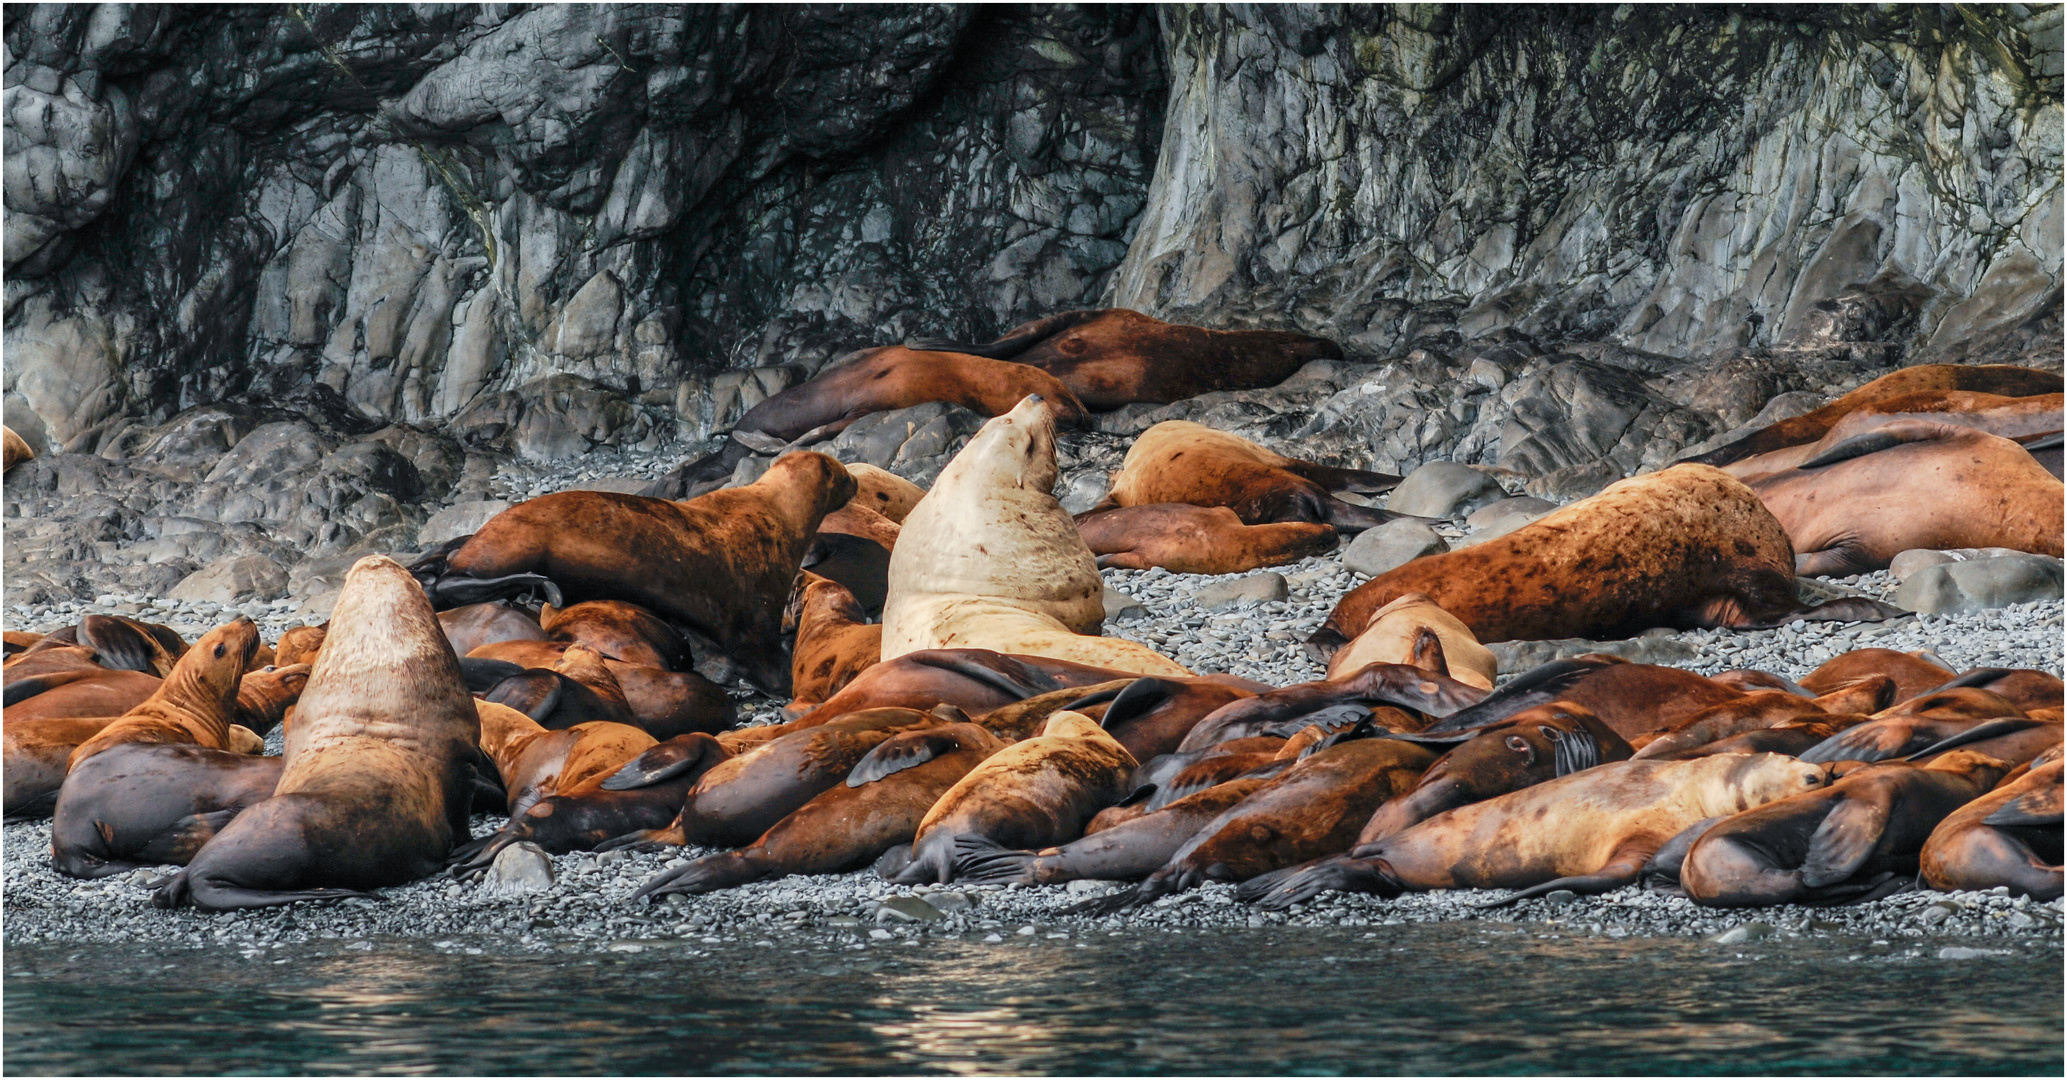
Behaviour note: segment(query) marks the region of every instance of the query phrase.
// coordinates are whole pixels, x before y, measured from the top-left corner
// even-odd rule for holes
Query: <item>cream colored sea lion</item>
[[[368,556],[352,566],[333,612],[328,635],[287,731],[284,772],[273,797],[241,813],[199,851],[187,868],[158,890],[153,902],[164,908],[190,903],[212,910],[366,894],[362,890],[403,883],[435,873],[443,864],[455,838],[467,836],[480,724],[455,658],[424,592],[406,569],[383,556]]]
[[[1423,593],[1405,593],[1374,612],[1365,628],[1328,661],[1327,679],[1338,679],[1376,662],[1429,666],[1416,661],[1417,654],[1430,656],[1422,635],[1434,635],[1443,665],[1437,672],[1467,684],[1491,691],[1498,672],[1498,660],[1472,634],[1470,628]]]
[[[2062,760],[2057,748],[2033,763],[2028,771],[1970,802],[1947,817],[1930,833],[1919,858],[1922,883],[1933,889],[1981,891],[2001,887],[2040,901],[2055,901],[2063,892],[2062,839]]]
[[[1466,624],[1481,642],[1566,638],[1621,639],[1657,626],[1759,628],[1794,620],[1880,620],[1898,609],[1863,599],[1841,599],[1805,609],[1794,592],[1795,561],[1786,530],[1749,487],[1708,465],[1683,465],[1626,479],[1502,536],[1457,551],[1421,557],[1368,581],[1345,596],[1309,642],[1318,651],[1329,654],[1367,625],[1376,609],[1409,592],[1422,592]]]
[[[34,459],[36,455],[24,439],[10,428],[0,425],[0,474],[9,471],[17,465]]]
[[[1010,412],[989,421],[943,471],[928,494],[907,517],[890,565],[890,585],[883,618],[883,659],[889,660],[924,649],[973,648],[1056,658],[1125,672],[1153,675],[1189,675],[1189,670],[1134,642],[1094,636],[1104,623],[1103,586],[1091,554],[1051,491],[1056,477],[1053,415],[1039,396],[1029,396]]]
[[[71,769],[92,756],[123,743],[191,743],[213,749],[228,749],[229,727],[236,722],[237,699],[248,660],[258,643],[258,629],[247,617],[210,631],[183,656],[155,694],[75,749],[68,762]]]
[[[1249,440],[1190,421],[1169,420],[1155,425],[1138,437],[1111,482],[1111,491],[1089,514],[1113,508],[1173,503],[1232,508],[1242,522],[1253,526],[1277,522],[1322,522],[1343,533],[1357,532],[1402,516],[1333,498],[1333,493],[1347,491],[1375,494],[1390,490],[1401,479],[1393,475],[1335,468],[1285,457]]]

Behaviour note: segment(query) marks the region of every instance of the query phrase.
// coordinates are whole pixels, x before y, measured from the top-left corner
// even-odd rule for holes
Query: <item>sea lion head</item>
[[[809,518],[811,530],[827,514],[847,504],[857,492],[857,482],[842,463],[824,454],[813,451],[795,451],[777,458],[765,474],[750,487],[782,492],[784,501],[798,516]]]
[[[240,616],[237,620],[210,631],[191,647],[175,669],[174,676],[208,700],[234,701],[246,670],[259,644],[258,628],[249,618]]]
[[[1055,410],[1041,394],[1029,394],[1011,411],[988,420],[949,467],[960,466],[963,478],[976,479],[990,487],[1027,489],[1046,494],[1051,491],[1057,478],[1054,437],[1057,416]]]
[[[1808,763],[1787,755],[1774,753],[1745,754],[1742,761],[1732,763],[1727,774],[1729,785],[1734,791],[1738,811],[1828,786],[1834,778],[1829,768],[1823,764]],[[1718,755],[1718,757],[1734,757],[1738,755]]]

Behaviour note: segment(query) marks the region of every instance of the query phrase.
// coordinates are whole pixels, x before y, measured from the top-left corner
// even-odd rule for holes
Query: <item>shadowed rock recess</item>
[[[1564,501],[1760,422],[1799,413],[1900,364],[1962,361],[2061,367],[2061,19],[2059,7],[1162,7],[180,6],[12,4],[5,13],[5,419],[41,456],[6,477],[6,601],[30,605],[135,593],[227,602],[321,597],[356,553],[415,551],[550,475],[619,484],[710,450],[744,411],[852,349],[922,336],[981,340],[1058,309],[1115,305],[1201,326],[1291,328],[1339,340],[1348,359],[1315,362],[1281,387],[1124,408],[1063,439],[1061,492],[1074,510],[1094,502],[1132,435],[1161,419],[1192,418],[1331,465],[1405,472],[1434,459],[1484,467],[1507,491]],[[975,427],[964,410],[934,404],[861,422],[822,449],[928,481]]]

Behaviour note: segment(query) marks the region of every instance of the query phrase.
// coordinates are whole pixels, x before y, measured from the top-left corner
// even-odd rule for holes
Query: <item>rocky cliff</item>
[[[1442,457],[1492,467],[1518,488],[1563,498],[1906,362],[2008,360],[2059,367],[2061,347],[2061,20],[2059,7],[1178,7],[154,6],[12,5],[5,11],[5,420],[47,457],[8,477],[9,588],[91,596],[111,559],[149,566],[158,586],[234,555],[276,596],[306,554],[408,547],[431,509],[489,495],[488,478],[512,462],[568,462],[608,449],[674,457],[699,451],[741,411],[849,349],[924,334],[980,338],[1058,308],[1115,304],[1206,326],[1284,326],[1338,338],[1350,355],[1278,390],[1123,410],[1066,455],[1076,487],[1094,487],[1124,435],[1164,416],[1186,415],[1351,464],[1401,468]],[[968,424],[939,410],[854,432],[842,448],[923,475]]]

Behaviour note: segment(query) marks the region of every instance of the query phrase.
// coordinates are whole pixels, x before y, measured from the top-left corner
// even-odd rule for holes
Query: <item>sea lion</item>
[[[607,776],[595,776],[538,799],[493,833],[456,846],[450,857],[454,876],[467,879],[487,872],[502,849],[519,842],[534,842],[552,854],[591,849],[618,836],[667,826],[681,811],[686,793],[711,769],[731,755],[714,737],[700,732],[678,736],[651,747],[635,758],[653,779],[646,785],[624,790],[606,790],[602,785]]]
[[[868,625],[865,613],[848,590],[837,583],[806,571],[797,598],[796,634],[792,660],[792,702],[788,708],[801,714],[839,692],[864,670],[882,661],[882,625]]]
[[[1872,381],[1809,413],[1777,422],[1736,441],[1681,462],[1723,466],[1751,456],[1819,440],[1841,419],[1860,408],[1918,393],[1933,391],[1968,391],[2015,397],[2062,393],[2063,386],[2061,374],[2005,365],[1943,365],[1908,366]]]
[[[1843,417],[1817,440],[1741,459],[1723,467],[1732,475],[1745,480],[1794,468],[1832,447],[1893,420],[1922,420],[1971,428],[2023,443],[2040,436],[2060,434],[2063,426],[2063,395],[2057,393],[2022,397],[1942,390],[1909,394],[1864,406]]]
[[[0,425],[0,474],[10,470],[17,465],[34,459],[36,455],[33,450],[24,439],[10,428]]]
[[[1086,413],[1082,402],[1055,377],[1035,367],[951,352],[888,346],[860,350],[837,358],[814,378],[765,399],[739,418],[720,451],[671,470],[640,493],[647,497],[682,499],[704,492],[731,477],[738,462],[756,450],[767,452],[833,437],[863,416],[934,402],[955,404],[987,417],[1001,415],[1030,394],[1047,399],[1068,427],[1082,426]]]
[[[529,500],[502,512],[448,554],[432,553],[412,567],[430,594],[451,606],[530,584],[550,585],[573,601],[617,599],[636,603],[710,638],[743,667],[748,678],[769,692],[787,692],[788,668],[780,630],[781,614],[804,551],[824,515],[853,496],[854,479],[837,460],[808,450],[779,458],[758,482],[678,503],[607,492],[568,491]]]
[[[1140,762],[1177,750],[1200,721],[1231,702],[1257,696],[1257,691],[1226,681],[1195,678],[1187,679],[1138,679],[1115,693],[1098,722]],[[1092,702],[1084,701],[1064,706],[1079,712]]]
[[[1860,714],[1837,714],[1812,713],[1768,727],[1746,731],[1687,749],[1655,755],[1660,758],[1679,759],[1726,754],[1777,753],[1795,757],[1849,728],[1868,722],[1870,717]]]
[[[1226,574],[1288,563],[1334,550],[1339,538],[1332,525],[1300,521],[1248,525],[1229,507],[1162,503],[1088,511],[1075,517],[1077,527],[1099,568],[1147,569],[1157,567],[1184,574]]]
[[[1679,884],[1696,903],[1714,907],[1768,906],[1786,903],[1863,899],[1907,884],[1891,878],[1916,874],[1918,854],[1934,828],[1955,811],[1987,792],[2010,769],[2006,762],[1960,750],[1925,766],[1895,763],[1853,771],[1826,788],[1769,802],[1716,823],[1693,844],[1679,869]]]
[[[247,618],[241,617],[204,635],[182,658],[153,695],[75,749],[68,762],[71,769],[100,752],[124,743],[190,743],[214,749],[227,749],[230,724],[235,723],[237,699],[246,664],[258,644],[258,628]]]
[[[949,703],[972,717],[1044,694],[1135,678],[1126,672],[1037,656],[1007,655],[984,649],[942,649],[918,651],[865,668],[846,686],[806,714],[780,727],[796,731],[846,714],[870,708],[895,707],[924,710]]]
[[[1792,588],[1795,566],[1787,532],[1748,486],[1707,465],[1681,465],[1623,480],[1502,536],[1456,551],[1424,556],[1369,580],[1345,595],[1309,643],[1328,655],[1368,624],[1375,610],[1409,592],[1423,592],[1467,625],[1481,642],[1566,638],[1623,639],[1657,626],[1766,628],[1794,619],[1878,621],[1899,610],[1865,599],[1840,599],[1804,609]]]
[[[731,727],[737,708],[727,692],[694,671],[673,671],[622,662],[603,656],[602,665],[616,681],[637,726],[662,740],[693,732],[716,733]],[[480,690],[486,692],[502,679],[526,669],[556,669],[572,643],[548,641],[511,641],[482,646],[467,658],[468,663],[485,660],[508,662],[519,671],[505,670]]]
[[[281,774],[284,759],[186,744],[128,743],[111,748],[85,761],[66,778],[55,805],[52,826],[52,865],[59,873],[78,878],[100,878],[146,866],[184,863],[243,809],[271,797]]]
[[[908,346],[1018,362],[1036,367],[1055,376],[1091,409],[1105,411],[1136,402],[1170,403],[1215,391],[1253,389],[1277,385],[1314,359],[1340,360],[1344,354],[1334,342],[1293,332],[1268,330],[1219,331],[1164,322],[1131,309],[1072,310],[1023,323],[987,345],[930,338],[907,342]]]
[[[1778,754],[1707,756],[1685,761],[1625,761],[1606,764],[1444,812],[1390,836],[1352,849],[1348,854],[1252,880],[1241,887],[1237,897],[1269,909],[1284,909],[1329,889],[1397,896],[1401,891],[1458,888],[1521,889],[1502,902],[1509,903],[1560,888],[1593,895],[1633,883],[1656,849],[1698,820],[1730,814],[1826,785],[1827,770]]]
[[[1919,855],[1921,882],[1930,888],[1943,891],[1980,891],[2001,887],[2043,902],[2059,899],[2063,890],[2062,843],[2062,762],[2056,753],[2049,762],[2036,763],[2021,777],[2001,785],[1965,804],[1941,821],[1926,840]]]
[[[1894,556],[1905,550],[1998,547],[2058,557],[2062,554],[2063,485],[2013,441],[1971,429],[1924,420],[1896,420],[1828,449],[1797,467],[1758,478],[1749,485],[1784,527],[1796,553],[1796,573],[1805,576],[1841,576],[1885,569]]]
[[[1286,686],[1228,703],[1198,721],[1176,749],[1188,752],[1233,739],[1273,733],[1290,735],[1321,710],[1352,706],[1365,709],[1388,706],[1428,716],[1447,716],[1487,698],[1484,690],[1411,665],[1372,663],[1346,677]],[[1428,724],[1408,713],[1399,713],[1395,723],[1417,730]]]
[[[545,640],[583,645],[621,663],[672,671],[688,671],[692,659],[689,645],[675,629],[648,609],[622,601],[589,601],[561,609],[548,605],[541,610],[540,624]]]
[[[921,649],[978,648],[1056,658],[1137,674],[1186,676],[1191,672],[1145,646],[1130,641],[1096,636],[1104,621],[1103,582],[1074,524],[1050,492],[1056,479],[1053,414],[1039,396],[1029,396],[1010,412],[989,420],[944,469],[925,498],[908,515],[890,565],[889,594],[883,612],[883,656],[887,661]]]
[[[1328,660],[1328,678],[1337,678],[1375,662],[1431,666],[1416,662],[1416,656],[1439,658],[1442,667],[1433,669],[1460,682],[1490,691],[1498,674],[1498,662],[1463,623],[1422,593],[1405,593],[1372,613],[1369,623],[1351,641]],[[1423,634],[1433,635],[1434,644],[1423,643]]]
[[[716,764],[687,793],[678,815],[668,827],[629,833],[602,846],[606,849],[653,845],[740,847],[751,843],[779,821],[846,777],[860,758],[886,740],[907,730],[940,726],[948,714],[956,721],[967,720],[958,713],[926,713],[911,709],[881,708],[855,713],[772,740]],[[668,778],[674,765],[656,769],[644,754],[623,766],[602,784],[604,790],[632,790]]]
[[[300,663],[283,667],[275,666],[245,673],[240,679],[234,707],[234,722],[262,736],[283,722],[287,712],[298,700],[305,687],[311,668],[311,664]]]
[[[1628,742],[1584,708],[1562,701],[1527,709],[1496,725],[1450,739],[1464,739],[1433,762],[1410,791],[1381,805],[1370,817],[1355,840],[1358,846],[1385,838],[1447,810],[1492,798],[1609,762],[1628,760],[1632,753]],[[1420,741],[1419,735],[1394,736],[1409,741]]]
[[[1076,839],[1091,816],[1121,798],[1125,782],[1137,763],[1118,741],[1082,714],[1064,711],[1051,715],[1039,736],[1006,747],[987,757],[937,800],[921,821],[912,842],[911,861],[891,879],[901,884],[952,881],[957,853],[965,838],[980,838],[1006,848],[1042,848]]]
[[[1097,514],[1111,509],[1176,503],[1233,509],[1241,522],[1253,526],[1289,522],[1324,523],[1344,534],[1359,532],[1402,516],[1333,498],[1333,492],[1382,493],[1399,484],[1399,476],[1336,468],[1285,457],[1246,439],[1192,422],[1174,420],[1158,423],[1140,435],[1129,450],[1105,498],[1086,513]]]
[[[383,556],[367,556],[349,570],[333,613],[327,637],[286,734],[285,767],[273,797],[242,812],[201,848],[186,868],[158,890],[153,899],[160,908],[193,904],[207,910],[263,906],[350,895],[423,877],[442,867],[454,838],[467,836],[480,722],[454,656],[426,596],[408,570]]]
[[[1828,698],[1806,699],[1784,691],[1771,690],[1755,691],[1712,707],[1652,738],[1634,752],[1637,760],[1683,756],[1712,742],[1806,718],[1837,713],[1857,714],[1870,712],[1886,704],[1885,698],[1892,692],[1893,682],[1882,675],[1860,680],[1857,686],[1836,690]]]
[[[74,678],[69,673],[64,680],[48,689],[8,703],[5,707],[5,723],[10,724],[32,720],[77,717],[99,717],[120,716],[148,699],[160,689],[164,680],[142,672],[102,670]]]
[[[610,775],[658,742],[640,728],[620,723],[590,722],[552,731],[514,708],[482,700],[475,705],[481,721],[480,749],[494,761],[507,795],[507,814],[516,819],[540,799]]]
[[[1901,702],[1941,686],[1954,676],[1954,671],[1928,652],[1919,651],[1906,653],[1878,647],[1851,650],[1825,662],[1800,680],[1800,685],[1812,693],[1821,694],[1863,677],[1882,674],[1895,681],[1894,702]]]
[[[581,645],[567,645],[552,669],[530,669],[497,683],[485,696],[487,701],[508,705],[551,730],[559,730],[597,721],[639,727],[638,720],[615,676],[598,653]]]
[[[7,657],[11,657],[39,642],[45,635],[41,633],[15,630],[0,631],[0,653]]]
[[[1984,690],[2008,702],[2017,709],[2028,714],[2032,709],[2061,708],[2067,687],[2058,677],[2042,671],[1991,667],[1971,669],[1926,692],[1940,692],[1964,688]]]
[[[1426,747],[1391,739],[1352,739],[1314,752],[1202,827],[1173,854],[1169,862],[1142,881],[1134,890],[1100,898],[1074,909],[1085,913],[1108,914],[1210,881],[1239,882],[1350,848],[1359,830],[1386,801],[1409,792],[1438,755]]]
[[[1137,881],[1164,867],[1183,844],[1216,818],[1269,782],[1265,777],[1242,778],[1190,794],[1163,807],[1101,830],[1086,829],[1086,836],[1067,844],[1035,851],[1006,849],[978,836],[961,840],[955,867],[955,879],[980,884],[1057,884],[1081,879]]]
[[[826,516],[803,559],[800,567],[846,586],[870,615],[879,615],[887,595],[889,562],[902,526],[865,507],[849,504]]]
[[[925,494],[925,489],[892,472],[864,462],[847,463],[847,469],[857,483],[857,492],[847,505],[863,507],[874,511],[890,521],[900,524]]]
[[[23,679],[47,673],[94,668],[135,671],[162,677],[169,673],[188,647],[170,628],[115,616],[86,615],[79,624],[45,635],[0,666],[0,680],[10,687]]]
[[[1983,754],[2018,768],[2050,752],[2062,744],[2062,724],[2056,719],[2005,717],[1980,724],[1955,733],[1905,757],[1908,761],[1927,764],[1949,753],[1965,750]]]
[[[708,856],[650,878],[631,899],[649,899],[670,893],[696,894],[786,875],[840,873],[865,868],[890,849],[909,842],[933,805],[955,784],[1005,744],[975,724],[953,723],[897,734],[877,746],[855,764],[846,781],[823,792],[780,821],[746,848]]]
[[[283,667],[300,663],[312,663],[324,640],[328,625],[327,621],[323,625],[293,627],[283,632],[275,647],[275,665]]]
[[[31,820],[49,817],[69,769],[70,758],[77,747],[119,720],[119,715],[10,720],[0,732],[0,742],[4,742],[5,814],[8,820]],[[232,724],[227,729],[224,748],[229,752],[248,755],[262,753],[265,740],[243,726]]]
[[[546,634],[536,617],[506,601],[498,600],[454,608],[439,613],[439,620],[456,655],[463,657],[482,645],[511,640],[545,640]]]

